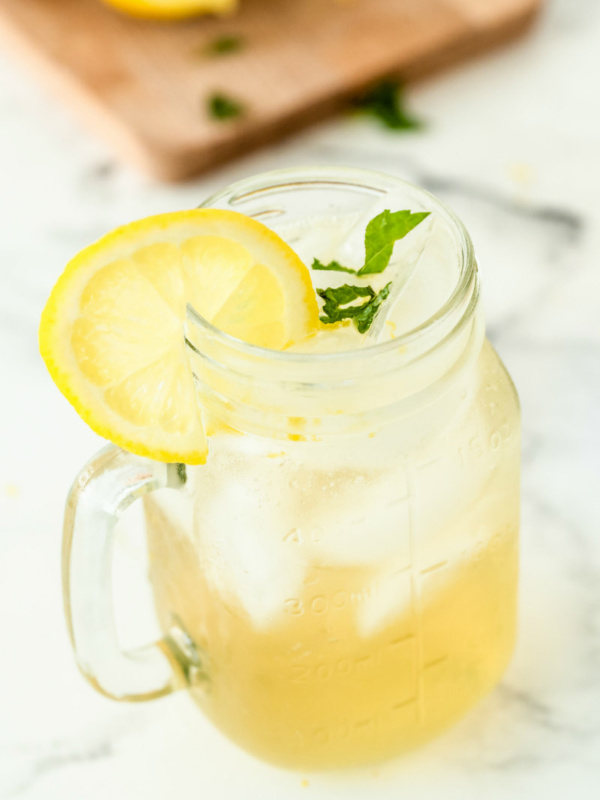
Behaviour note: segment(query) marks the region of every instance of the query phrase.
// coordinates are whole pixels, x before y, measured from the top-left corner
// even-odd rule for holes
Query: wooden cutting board
[[[465,56],[497,44],[524,30],[541,4],[541,0],[240,0],[240,12],[226,19],[202,18],[176,23],[160,23],[136,20],[121,15],[96,0],[0,0],[0,30],[21,50],[43,78],[51,82],[70,104],[86,116],[93,129],[113,142],[115,149],[154,175],[171,180],[182,179],[334,112],[351,96],[387,74],[396,74],[407,80],[427,74]],[[217,90],[242,101],[248,110],[242,119],[215,121],[207,112],[207,99]],[[206,45],[225,33],[242,36],[246,47],[226,56],[210,57],[205,54]]]

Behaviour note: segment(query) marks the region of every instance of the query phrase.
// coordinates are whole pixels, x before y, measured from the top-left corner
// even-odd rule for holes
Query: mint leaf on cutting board
[[[386,79],[373,87],[361,96],[354,100],[354,105],[358,111],[376,118],[388,129],[399,131],[415,131],[424,128],[423,122],[406,110],[403,86],[398,81],[391,79]]]
[[[225,56],[241,50],[244,46],[245,42],[242,36],[235,34],[223,34],[213,39],[203,47],[202,54],[209,56]]]
[[[236,99],[221,92],[215,92],[207,99],[207,108],[209,115],[214,119],[220,121],[231,120],[243,116],[246,110],[245,105]]]

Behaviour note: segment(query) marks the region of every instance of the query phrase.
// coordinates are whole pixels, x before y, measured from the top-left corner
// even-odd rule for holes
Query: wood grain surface
[[[95,132],[108,139],[119,153],[154,175],[171,181],[185,178],[337,111],[349,97],[385,75],[396,74],[408,80],[433,72],[454,61],[503,42],[524,30],[534,17],[542,0],[242,0],[238,15],[226,18],[201,18],[175,23],[148,22],[125,17],[95,0],[0,0],[0,31],[6,43],[20,50],[33,67],[86,119]],[[248,110],[240,120],[216,121],[207,112],[207,99],[216,91],[241,100]],[[246,44],[240,51],[216,58],[206,55],[206,45],[222,34],[240,35]]]

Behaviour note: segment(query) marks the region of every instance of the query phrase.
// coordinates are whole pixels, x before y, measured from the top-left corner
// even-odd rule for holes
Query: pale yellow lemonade
[[[386,419],[340,438],[305,434],[300,421],[291,420],[287,436],[247,430],[215,414],[207,464],[188,468],[185,491],[162,490],[145,498],[151,576],[161,627],[185,631],[198,655],[190,680],[193,697],[221,730],[243,747],[269,761],[292,767],[313,768],[372,763],[416,746],[446,728],[496,684],[507,665],[515,640],[519,477],[519,412],[514,388],[493,348],[481,335],[459,380],[406,417]],[[391,338],[423,320],[444,300],[455,277],[442,255],[444,242],[430,226],[425,254],[380,337]],[[308,264],[310,256],[337,257],[340,237],[331,222],[314,221],[299,230],[282,232]],[[293,350],[324,352],[364,347],[354,327],[332,327]],[[345,282],[347,275],[313,272],[316,286]]]
[[[72,487],[65,514],[63,585],[69,631],[80,668],[96,689],[118,700],[146,700],[185,688],[223,733],[251,753],[277,764],[303,769],[352,766],[392,757],[430,739],[459,718],[500,680],[515,641],[519,521],[519,405],[512,382],[485,334],[473,248],[463,225],[435,198],[409,184],[374,173],[326,168],[275,172],[237,184],[207,201],[208,208],[159,215],[121,226],[71,259],[49,297],[40,322],[40,351],[56,384],[86,422],[112,443],[86,465]],[[124,651],[116,634],[110,582],[115,525],[124,508],[142,497],[145,511],[151,580],[162,637],[133,652]]]

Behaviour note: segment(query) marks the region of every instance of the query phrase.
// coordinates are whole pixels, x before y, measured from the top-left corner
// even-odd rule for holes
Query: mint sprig
[[[213,39],[203,47],[202,54],[209,56],[223,56],[228,55],[243,49],[245,41],[242,36],[235,34],[222,34]]]
[[[324,301],[323,314],[320,318],[325,324],[329,324],[356,317],[372,301],[376,294],[370,286],[363,287],[345,284],[336,288],[318,289],[317,293]],[[361,297],[369,298],[360,305],[349,305]]]
[[[431,212],[421,212],[413,213],[407,209],[396,212],[385,210],[370,221],[365,231],[365,262],[358,271],[345,266],[336,261],[332,261],[328,264],[324,264],[315,258],[312,265],[312,269],[345,272],[359,276],[383,272],[388,265],[393,252],[394,244],[399,240],[403,238],[429,216]]]
[[[371,325],[378,310],[389,294],[391,286],[391,281],[378,294],[369,286],[364,287],[345,284],[336,288],[331,288],[317,290],[318,295],[324,300],[323,312],[319,319],[325,324],[332,324],[347,319],[352,319],[360,333],[365,333]],[[361,303],[350,305],[360,298],[368,298]]]
[[[214,92],[207,100],[207,109],[210,116],[214,119],[220,121],[228,121],[243,116],[246,110],[245,105],[236,99],[221,92]]]
[[[358,111],[376,118],[386,127],[392,130],[415,131],[424,128],[424,123],[408,111],[405,106],[405,99],[402,85],[398,81],[391,79],[386,79],[370,89],[364,94],[354,100],[354,105]]]
[[[370,221],[365,229],[365,261],[362,267],[357,270],[347,267],[334,260],[325,265],[315,257],[312,266],[313,270],[335,271],[353,274],[359,277],[383,272],[389,264],[396,241],[403,238],[429,216],[431,212],[421,212],[413,213],[408,210],[393,212],[385,210]],[[363,335],[370,327],[379,309],[390,293],[391,281],[377,294],[371,286],[360,286],[345,284],[337,288],[333,287],[317,290],[317,294],[323,299],[323,314],[319,319],[325,324],[331,324],[347,319],[352,319],[359,332]],[[368,298],[361,303],[355,302],[362,298]]]
[[[392,282],[388,282],[375,296],[371,301],[367,303],[361,312],[354,317],[354,323],[360,333],[363,334],[370,328],[380,307],[390,294]]]
[[[374,274],[383,272],[388,265],[393,252],[395,242],[403,238],[429,216],[431,212],[423,212],[413,213],[407,210],[392,213],[387,209],[374,218],[368,223],[365,233],[365,262],[362,268],[358,271],[358,275]]]

